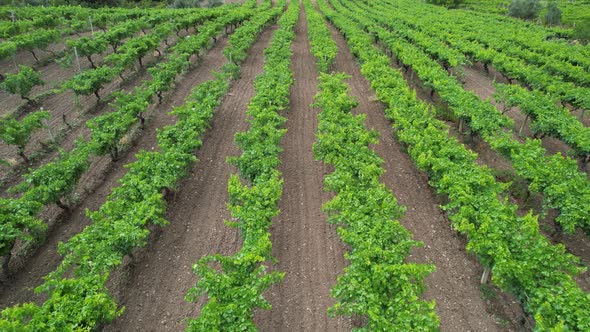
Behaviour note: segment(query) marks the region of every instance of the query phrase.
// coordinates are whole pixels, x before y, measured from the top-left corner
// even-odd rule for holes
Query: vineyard
[[[453,9],[413,0],[241,0],[211,8],[149,9],[62,7],[0,7],[0,331],[590,331],[590,81],[590,46],[576,39],[573,26],[550,27],[506,16],[505,1],[471,2]],[[590,3],[567,1],[564,18],[571,24],[590,11]]]
[[[590,18],[590,13],[587,6],[590,5],[590,1],[586,0],[558,0],[557,2],[562,13],[562,22],[568,25],[572,26],[584,19]],[[505,0],[465,0],[465,8],[480,12],[503,14],[507,12],[510,2],[511,1]],[[543,15],[545,10],[540,13]]]

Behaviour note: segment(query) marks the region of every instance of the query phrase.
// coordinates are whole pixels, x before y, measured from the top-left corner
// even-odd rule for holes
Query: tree
[[[21,65],[18,65],[20,69],[18,73],[14,74],[6,74],[5,78],[0,85],[0,89],[8,92],[14,94],[18,94],[22,99],[26,100],[30,104],[34,103],[28,96],[33,87],[44,84],[44,82],[41,78],[41,73],[36,71],[29,67]]]
[[[512,0],[509,6],[508,10],[508,14],[511,16],[523,19],[532,19],[536,18],[538,14],[541,9],[541,6],[539,0]]]
[[[201,1],[199,0],[174,0],[172,4],[168,7],[171,8],[197,8],[201,7]]]
[[[444,6],[446,7],[453,8],[457,7],[465,1],[463,0],[427,0],[427,3]]]
[[[43,127],[42,120],[50,117],[49,112],[45,111],[32,112],[20,122],[11,117],[0,119],[0,139],[9,145],[16,145],[18,150],[18,155],[22,157],[27,164],[30,161],[24,153],[25,148],[31,137],[34,130]]]
[[[574,30],[574,34],[575,38],[586,42],[590,41],[590,17],[586,17],[578,22]]]
[[[206,5],[210,8],[212,8],[220,6],[224,4],[224,1],[222,0],[208,0],[208,5]]]
[[[562,13],[560,9],[558,7],[557,2],[553,0],[548,3],[547,8],[547,14],[546,12],[545,18],[546,24],[551,25],[559,25],[561,22],[561,17]]]

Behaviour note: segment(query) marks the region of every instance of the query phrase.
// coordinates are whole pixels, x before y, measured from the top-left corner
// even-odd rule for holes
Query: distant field
[[[590,1],[586,0],[558,0],[559,7],[562,11],[562,24],[572,26],[581,20],[585,17],[590,17]],[[469,9],[482,12],[501,14],[506,14],[510,0],[467,0],[465,6]],[[544,17],[545,9],[540,13],[540,17]],[[542,1],[544,6],[548,1]]]

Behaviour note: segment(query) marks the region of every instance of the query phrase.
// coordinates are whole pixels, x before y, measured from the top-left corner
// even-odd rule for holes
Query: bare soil
[[[230,174],[237,172],[236,168],[226,163],[227,156],[239,155],[239,148],[233,144],[234,133],[246,130],[245,114],[248,102],[254,95],[253,80],[263,69],[263,49],[268,45],[273,29],[267,29],[253,46],[246,61],[242,66],[242,77],[235,82],[213,119],[212,129],[205,135],[203,147],[197,154],[199,160],[182,183],[168,207],[167,219],[170,223],[136,258],[129,270],[121,273],[119,290],[117,296],[126,308],[125,313],[110,326],[105,327],[104,331],[178,331],[184,329],[186,319],[196,317],[205,299],[196,304],[185,302],[184,297],[190,288],[196,284],[197,278],[191,271],[191,266],[200,258],[209,254],[232,254],[240,247],[241,241],[237,229],[227,227],[223,221],[231,218],[225,204],[228,202],[227,183]],[[222,66],[222,54],[213,58]],[[209,74],[202,74],[206,80]]]
[[[274,222],[270,230],[273,247],[273,256],[279,260],[276,269],[286,273],[284,279],[267,292],[267,298],[272,305],[271,311],[258,311],[255,321],[260,331],[348,331],[352,328],[350,319],[328,317],[327,309],[336,302],[330,296],[330,290],[346,264],[343,255],[346,249],[336,233],[336,227],[327,223],[327,215],[321,211],[322,204],[328,201],[331,195],[323,190],[323,178],[328,172],[327,166],[314,159],[312,148],[318,123],[318,109],[312,109],[313,97],[317,92],[317,72],[314,58],[311,54],[307,34],[307,20],[302,10],[295,28],[296,37],[292,45],[293,54],[291,67],[294,72],[295,84],[291,91],[289,109],[286,114],[288,130],[282,142],[281,164],[280,169],[284,178],[283,194],[279,206],[281,212]]]

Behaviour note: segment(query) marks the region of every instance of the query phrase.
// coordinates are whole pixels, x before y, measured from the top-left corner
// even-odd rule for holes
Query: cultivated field
[[[571,28],[549,28],[508,17],[488,6],[451,10],[413,0],[246,0],[212,8],[170,9],[0,8],[0,255],[3,262],[0,280],[0,331],[351,331],[590,331],[590,164],[590,46],[572,40]]]

